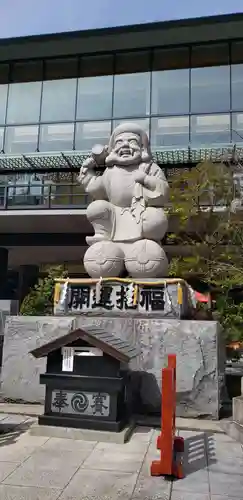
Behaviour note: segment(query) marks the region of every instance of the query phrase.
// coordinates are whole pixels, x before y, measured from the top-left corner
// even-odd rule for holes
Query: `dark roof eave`
[[[148,30],[170,29],[174,27],[187,27],[198,26],[204,24],[208,24],[222,23],[234,21],[243,21],[243,13],[234,13],[230,14],[218,15],[183,19],[163,21],[159,21],[147,23],[143,23],[132,25],[109,27],[77,31],[71,31],[56,33],[51,33],[39,35],[32,35],[17,37],[6,38],[0,39],[0,46],[6,46],[16,42],[19,44],[24,44],[29,42],[50,41],[55,41],[70,38],[85,38],[93,36],[97,36],[119,34],[125,34],[132,31],[135,32],[139,32]]]
[[[86,342],[92,346],[101,349],[105,353],[118,360],[118,361],[126,363],[136,355],[135,349],[131,349],[132,353],[129,355],[126,354],[112,345],[112,340],[120,340],[112,334],[109,335],[111,343],[107,342],[101,337],[95,335],[95,328],[92,328],[84,330],[78,328],[63,336],[55,339],[29,352],[37,359],[40,358],[45,357],[52,352],[74,342],[79,339],[82,339]],[[105,333],[98,329],[97,332],[99,335]],[[121,346],[122,349],[122,343]]]

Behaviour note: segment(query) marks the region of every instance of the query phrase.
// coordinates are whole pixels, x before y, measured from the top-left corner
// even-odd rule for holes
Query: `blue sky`
[[[4,38],[40,34],[108,27],[185,18],[189,18],[237,12],[243,12],[243,0],[137,0],[0,0],[0,38]]]

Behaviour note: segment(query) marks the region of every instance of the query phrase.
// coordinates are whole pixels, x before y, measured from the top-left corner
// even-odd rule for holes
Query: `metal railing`
[[[0,185],[0,210],[28,210],[61,209],[73,208],[86,209],[90,201],[89,196],[81,191],[81,187],[76,184],[71,183],[59,184],[50,184],[37,182],[37,183],[26,184],[12,183]]]
[[[86,209],[91,200],[89,196],[83,192],[78,184],[74,183],[57,184],[37,182],[28,184],[24,183],[22,184],[16,183],[0,184],[0,210],[44,210],[57,209],[64,210],[69,208],[74,209]],[[206,197],[200,196],[198,202],[198,206],[205,209],[211,207],[225,209],[226,205],[225,200],[214,200],[214,196]],[[167,206],[171,206],[169,202]]]

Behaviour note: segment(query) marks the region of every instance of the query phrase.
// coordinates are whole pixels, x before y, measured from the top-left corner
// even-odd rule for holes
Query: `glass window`
[[[9,65],[7,64],[4,63],[0,64],[0,84],[3,84],[8,83],[9,79]]]
[[[39,81],[43,79],[43,61],[37,61],[39,60],[35,61],[30,61],[18,62],[14,63],[11,69],[11,81],[15,83],[16,82],[22,82]]]
[[[72,203],[72,189],[71,180],[65,177],[61,178],[58,174],[60,173],[57,173],[57,177],[55,180],[55,194],[54,198],[52,202],[52,206],[65,205],[71,205]]]
[[[114,71],[114,55],[90,55],[92,56],[82,57],[81,59],[80,72],[80,76],[85,77],[90,77],[106,75],[112,75]]]
[[[0,123],[3,124],[5,123],[6,115],[6,110],[7,96],[8,86],[6,85],[0,85]]]
[[[191,58],[191,66],[194,67],[217,66],[226,64],[227,66],[229,63],[229,44],[226,43],[222,44],[213,43],[215,44],[210,44],[196,45],[192,47]]]
[[[164,115],[169,114],[189,114],[189,69],[180,69],[182,70],[161,71],[152,73],[152,114]]]
[[[176,116],[178,117],[156,118],[151,118],[151,146],[154,148],[159,147],[168,147],[179,146],[184,147],[188,146],[189,140],[189,116]]]
[[[150,114],[150,73],[138,73],[136,74],[116,75],[114,81],[114,99],[113,116],[118,118],[127,117],[145,116]]]
[[[76,124],[75,145],[75,150],[86,151],[90,151],[95,144],[100,144],[104,145],[108,144],[109,139],[111,131],[111,121],[106,121],[108,122],[102,121],[104,122],[84,122]]]
[[[191,70],[191,111],[196,113],[225,111],[230,109],[230,70],[229,66],[220,66],[222,67],[196,68]]]
[[[210,146],[215,143],[230,143],[230,115],[226,114],[219,114],[217,115],[211,115],[191,116],[191,143]]]
[[[150,130],[149,129],[149,118],[144,118],[146,119],[136,119],[135,122],[137,124],[146,132],[149,137]],[[113,130],[119,125],[122,123],[127,123],[129,122],[134,123],[134,120],[132,119],[126,119],[125,121],[123,120],[114,120],[113,123],[112,130]]]
[[[4,133],[4,128],[2,128],[4,127],[0,128],[0,153],[3,149],[3,145]]]
[[[76,57],[70,58],[66,58],[48,59],[44,61],[44,67],[45,79],[47,80],[76,78],[78,75],[78,58]]]
[[[115,73],[118,74],[134,73],[143,72],[150,72],[150,60],[151,60],[149,51],[134,51],[132,52],[119,53],[116,55],[115,66]]]
[[[43,175],[35,173],[29,174],[23,173],[19,175],[8,179],[8,203],[14,208],[15,205],[21,206],[22,205],[33,206],[45,204],[48,198],[49,192],[50,192],[49,188],[51,181],[46,180]]]
[[[34,126],[26,126],[6,127],[5,139],[5,143],[4,148],[5,153],[21,154],[24,153],[35,152],[37,148],[38,132],[38,126],[36,125]]]
[[[49,151],[68,151],[73,150],[74,128],[74,123],[67,123],[63,124],[59,124],[55,124],[43,125],[40,128],[40,135],[39,150],[48,152]]]
[[[55,180],[55,196],[52,202],[52,206],[65,205],[76,205],[80,207],[87,207],[87,196],[84,191],[83,187],[77,183],[77,172],[76,174],[64,172],[65,173],[57,173]]]
[[[73,121],[75,117],[75,111],[76,89],[77,79],[66,79],[62,80],[45,81],[43,84],[43,91],[41,113],[41,121],[51,122],[58,121],[63,121],[68,120]]]
[[[89,120],[96,119],[103,119],[110,118],[112,113],[112,92],[113,76],[101,76],[99,77],[81,78],[78,82],[78,90],[77,113],[77,119]]]
[[[231,60],[232,64],[239,63],[243,63],[243,42],[242,40],[240,41],[232,42],[231,49]]]
[[[243,113],[236,113],[232,115],[232,140],[234,143],[237,142],[243,143]]]
[[[232,65],[231,70],[231,78],[232,98],[232,109],[236,111],[241,110],[243,110],[243,64],[238,64],[240,65]]]
[[[41,88],[42,85],[41,82],[30,82],[26,83],[21,83],[11,84],[9,87],[9,92],[7,112],[7,124],[16,124],[21,123],[26,124],[31,123],[35,123],[39,121],[40,110]]]
[[[189,47],[175,47],[170,49],[155,49],[153,53],[153,71],[172,69],[189,68]]]

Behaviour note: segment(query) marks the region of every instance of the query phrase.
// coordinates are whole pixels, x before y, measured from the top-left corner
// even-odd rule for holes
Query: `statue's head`
[[[106,159],[106,164],[109,166],[117,165],[127,167],[150,162],[152,157],[148,137],[146,133],[139,125],[127,122],[128,123],[121,124],[115,128],[111,136],[108,148],[108,155]]]

